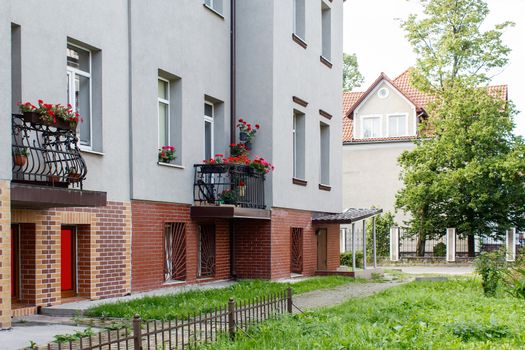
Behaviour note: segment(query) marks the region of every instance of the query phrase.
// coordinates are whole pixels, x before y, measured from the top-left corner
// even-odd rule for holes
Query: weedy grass
[[[477,278],[454,278],[448,281],[432,282],[413,282],[387,290],[370,297],[354,299],[335,307],[268,321],[253,327],[245,334],[240,332],[234,342],[224,338],[217,343],[208,345],[210,349],[375,349],[525,349],[525,329],[523,325],[525,318],[525,309],[523,301],[501,293],[498,298],[485,297],[481,285],[481,280]]]
[[[326,276],[307,279],[292,283],[281,283],[262,280],[245,280],[226,288],[190,291],[182,293],[159,296],[149,296],[128,301],[103,304],[86,310],[86,316],[95,317],[132,318],[136,313],[145,319],[168,320],[188,316],[197,313],[208,312],[219,306],[224,307],[230,298],[246,301],[254,298],[285,291],[288,287],[292,288],[294,294],[299,294],[314,290],[330,288],[350,283],[363,282],[362,280],[338,276]]]

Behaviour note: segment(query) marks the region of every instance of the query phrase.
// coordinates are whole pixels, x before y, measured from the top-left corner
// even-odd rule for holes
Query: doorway
[[[61,232],[61,293],[63,298],[72,297],[76,296],[77,262],[77,236],[75,227],[62,227]]]
[[[11,295],[12,301],[16,303],[20,297],[20,229],[19,225],[11,225]]]
[[[317,270],[322,271],[328,270],[327,269],[327,230],[325,229],[318,229],[317,232]]]

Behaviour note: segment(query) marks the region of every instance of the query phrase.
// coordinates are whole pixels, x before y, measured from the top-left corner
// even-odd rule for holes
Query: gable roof
[[[424,108],[427,104],[433,101],[434,97],[426,94],[415,88],[410,83],[410,67],[392,81],[385,73],[381,73],[379,76],[365,92],[343,92],[343,143],[357,141],[353,137],[353,112],[382,81],[386,81],[390,84],[413,104],[418,112],[425,113]],[[496,85],[487,87],[489,94],[496,98],[508,100],[508,89],[507,85]],[[405,137],[385,138],[360,140],[363,141],[391,141],[412,139],[415,137]]]

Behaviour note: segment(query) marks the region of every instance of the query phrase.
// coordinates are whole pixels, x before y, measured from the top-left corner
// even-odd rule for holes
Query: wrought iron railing
[[[232,205],[245,208],[265,209],[264,187],[265,175],[260,173],[252,167],[244,165],[228,164],[195,164],[194,189],[194,200],[197,205]]]
[[[74,130],[49,125],[44,122],[41,123],[24,119],[24,115],[12,114],[12,152],[13,164],[12,169],[14,182],[19,182],[58,187],[78,187],[82,189],[82,185],[87,173],[87,167],[78,147],[78,138]]]

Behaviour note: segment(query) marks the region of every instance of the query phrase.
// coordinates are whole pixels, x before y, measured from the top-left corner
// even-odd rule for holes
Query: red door
[[[62,228],[61,233],[61,290],[63,296],[75,296],[75,285],[76,269],[75,262],[76,258],[75,253],[76,244],[75,237],[75,230],[72,228]]]
[[[19,268],[18,260],[19,262],[18,255],[18,245],[19,247],[18,238],[18,225],[12,225],[11,228],[11,295],[13,299],[17,299],[18,295],[18,275]]]

